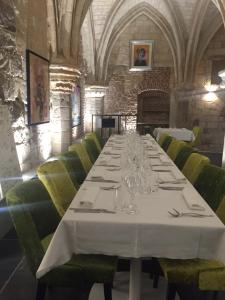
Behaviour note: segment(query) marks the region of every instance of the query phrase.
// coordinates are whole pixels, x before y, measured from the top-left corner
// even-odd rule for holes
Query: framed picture
[[[74,91],[71,95],[71,99],[72,117],[72,127],[73,127],[77,126],[81,124],[81,90],[80,86],[75,86]]]
[[[28,110],[28,125],[34,125],[38,124],[50,122],[50,110],[49,105],[50,101],[49,96],[49,61],[43,57],[29,50],[26,51],[27,69],[27,88]]]
[[[130,43],[130,71],[144,71],[151,70],[152,68],[153,47],[154,42],[153,40],[131,40]]]

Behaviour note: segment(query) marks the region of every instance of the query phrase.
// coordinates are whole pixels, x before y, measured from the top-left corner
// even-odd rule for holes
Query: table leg
[[[141,259],[142,258],[138,259],[133,258],[132,260],[131,258],[130,269],[130,274],[129,293],[129,300],[140,300],[141,296],[141,267],[142,263]]]

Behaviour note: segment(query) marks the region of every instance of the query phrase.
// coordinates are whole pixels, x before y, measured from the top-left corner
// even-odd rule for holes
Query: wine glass
[[[128,191],[130,195],[130,200],[127,206],[126,212],[129,214],[136,214],[137,212],[137,207],[135,203],[134,202],[137,191],[138,190],[137,179],[135,175],[129,174],[131,175],[126,176],[125,181]]]

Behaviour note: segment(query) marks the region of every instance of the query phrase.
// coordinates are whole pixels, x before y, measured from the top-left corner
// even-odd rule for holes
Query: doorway
[[[152,133],[155,127],[169,127],[170,102],[169,95],[168,93],[160,90],[150,90],[141,92],[138,96],[137,103],[137,128],[140,134]]]

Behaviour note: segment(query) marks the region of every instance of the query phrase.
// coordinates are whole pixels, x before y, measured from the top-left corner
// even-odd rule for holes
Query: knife
[[[114,214],[117,212],[109,210],[105,209],[99,209],[95,208],[97,209],[81,208],[70,208],[68,209],[75,211],[73,212],[84,213],[107,213]]]

